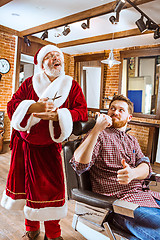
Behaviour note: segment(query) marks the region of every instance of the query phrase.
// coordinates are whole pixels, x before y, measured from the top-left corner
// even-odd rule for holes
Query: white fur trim
[[[51,82],[48,77],[47,77],[45,73],[41,72],[41,73],[34,75],[32,79],[33,88],[39,98],[40,98],[43,93],[48,87],[51,83]]]
[[[15,200],[10,197],[6,195],[6,191],[4,191],[3,194],[1,201],[1,206],[8,210],[23,210],[23,209],[25,205],[26,201],[25,199],[19,199]]]
[[[53,122],[51,119],[49,122],[49,127],[50,135],[53,141],[57,142],[58,143],[62,142],[71,135],[73,127],[73,122],[72,117],[70,111],[66,108],[61,108],[63,109],[58,109],[57,111],[58,115],[59,123],[61,131],[61,134],[59,138],[57,139],[54,138],[54,131]]]
[[[57,220],[61,219],[65,217],[66,217],[68,208],[67,205],[67,203],[66,203],[61,207],[53,207],[37,208],[38,209],[31,208],[27,206],[24,207],[24,212],[26,219],[28,219],[34,221],[42,221]]]
[[[21,102],[16,109],[13,115],[12,116],[11,124],[13,128],[19,131],[29,131],[32,126],[36,124],[41,120],[35,117],[33,117],[32,113],[28,120],[27,123],[28,124],[24,127],[21,127],[20,124],[25,116],[30,106],[34,103],[36,102],[33,100],[25,100]]]
[[[54,97],[56,92],[57,92],[57,96],[62,96],[59,98],[54,101],[55,107],[60,107],[66,100],[69,94],[70,90],[72,86],[72,82],[73,78],[67,75],[63,74],[62,74],[52,82],[51,83],[48,77],[47,77],[45,73],[41,73],[34,76],[33,77],[32,81],[34,90],[39,98],[44,98],[49,97],[47,98],[52,98]]]
[[[42,69],[42,62],[44,57],[50,52],[55,51],[59,52],[63,60],[64,63],[64,57],[62,52],[59,48],[54,45],[47,45],[42,48],[41,49],[38,54],[37,56],[37,60],[39,68]]]

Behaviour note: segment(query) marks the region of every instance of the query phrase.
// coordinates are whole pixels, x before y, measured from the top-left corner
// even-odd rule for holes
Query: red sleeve
[[[16,93],[13,94],[12,99],[8,102],[7,107],[7,112],[10,119],[11,121],[12,117],[12,116],[19,104],[23,101],[29,99],[33,99],[29,97],[31,95],[32,87],[32,77],[30,77],[28,78],[24,81],[16,92]],[[25,126],[27,121],[30,116],[30,114],[27,114],[24,118],[22,122],[21,121],[21,126],[23,127]]]
[[[16,109],[20,103],[24,100],[28,99],[28,93],[29,87],[32,83],[31,79],[33,78],[31,77],[27,79],[26,79],[19,88],[16,92],[16,93],[13,94],[12,99],[8,102],[7,107],[7,112],[10,119],[11,120],[13,114]]]
[[[73,122],[78,121],[87,121],[88,119],[88,115],[87,104],[81,88],[78,83],[74,80],[72,82],[72,87],[69,94],[68,101],[68,108],[72,116]]]

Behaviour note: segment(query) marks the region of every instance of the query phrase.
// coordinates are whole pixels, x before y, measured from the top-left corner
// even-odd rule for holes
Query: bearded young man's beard
[[[112,126],[115,128],[120,128],[125,126],[127,122],[127,119],[123,120],[118,120],[117,122],[117,120],[113,118],[112,121]]]

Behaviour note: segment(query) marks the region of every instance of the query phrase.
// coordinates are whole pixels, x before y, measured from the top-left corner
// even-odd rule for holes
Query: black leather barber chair
[[[123,214],[127,216],[134,217],[134,211],[138,206],[138,205],[124,201],[119,200],[111,197],[107,197],[103,195],[92,192],[92,188],[90,182],[89,171],[84,172],[80,177],[78,176],[71,166],[69,162],[72,157],[75,150],[79,145],[82,139],[78,139],[66,143],[63,147],[65,167],[66,174],[67,186],[68,199],[76,201],[75,209],[75,213],[73,218],[72,227],[83,235],[86,239],[91,240],[110,240],[130,239],[131,235],[116,228],[109,223],[109,218],[112,212]],[[74,124],[73,134],[77,136],[87,133],[95,124],[95,120],[91,119],[87,122],[78,122]],[[156,176],[152,176],[152,180],[155,180]],[[148,184],[150,180],[146,180],[146,184]]]

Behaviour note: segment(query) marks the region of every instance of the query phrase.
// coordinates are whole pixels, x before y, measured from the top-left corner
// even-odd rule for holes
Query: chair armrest
[[[130,202],[129,202],[122,200],[117,199],[117,200],[113,202],[113,208],[114,212],[119,214],[134,218],[134,210],[136,210],[139,206],[140,205]]]
[[[149,181],[153,181],[160,182],[160,174],[155,173],[153,172],[149,178],[145,179],[145,180]]]
[[[138,204],[136,204],[122,200],[117,199],[112,197],[108,197],[104,195],[100,194],[85,190],[80,190],[76,188],[75,188],[71,190],[71,198],[76,201],[79,202],[95,207],[105,209],[109,209],[114,212],[120,214],[134,218],[134,211],[137,207],[138,209]]]
[[[151,178],[150,176],[149,180],[152,181],[160,182],[160,174],[154,173],[152,173]]]
[[[108,197],[101,194],[100,194],[85,190],[80,190],[75,188],[71,190],[72,199],[77,201],[80,202],[90,205],[94,207],[96,207],[100,208],[113,210],[113,206],[112,205],[116,198]]]

